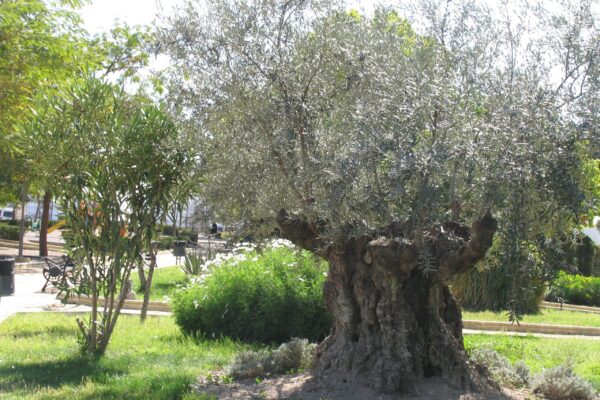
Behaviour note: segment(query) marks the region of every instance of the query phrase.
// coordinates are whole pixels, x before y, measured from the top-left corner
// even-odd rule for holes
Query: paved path
[[[60,301],[56,299],[54,294],[42,293],[40,291],[44,284],[45,280],[40,272],[15,273],[15,294],[11,296],[0,297],[0,322],[16,312],[31,312],[46,311],[59,305]]]
[[[41,290],[45,282],[40,269],[36,269],[29,268],[15,273],[15,294],[11,296],[0,297],[0,322],[12,315],[16,313],[53,311],[64,312],[86,312],[90,310],[90,307],[67,304],[62,304],[60,300],[56,299],[56,293],[42,293]],[[157,263],[159,268],[175,265],[175,258],[170,252],[167,251],[158,253]],[[149,312],[150,315],[169,315],[169,313],[159,312]],[[133,310],[124,310],[123,313],[139,313],[139,311]]]

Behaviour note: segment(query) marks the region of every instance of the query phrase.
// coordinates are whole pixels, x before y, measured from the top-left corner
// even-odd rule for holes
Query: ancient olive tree
[[[547,62],[554,49],[563,49],[559,36],[552,45],[541,43],[557,31],[525,35],[506,20],[495,20],[497,14],[468,2],[420,3],[412,25],[395,10],[381,8],[368,17],[325,1],[249,1],[224,0],[197,7],[191,2],[165,25],[161,39],[177,66],[171,81],[171,94],[184,104],[205,146],[206,185],[203,193],[212,206],[233,219],[256,219],[275,214],[281,235],[329,260],[330,268],[324,290],[335,323],[329,337],[318,347],[315,372],[334,382],[365,384],[384,391],[410,390],[422,377],[441,377],[455,385],[470,386],[477,380],[467,365],[462,340],[461,311],[448,289],[453,279],[468,271],[485,256],[500,222],[525,230],[534,214],[545,220],[545,226],[555,226],[574,217],[572,193],[563,185],[578,186],[578,154],[587,152],[577,141],[592,133],[562,105],[573,101],[554,87],[550,71],[561,70],[561,64]],[[506,211],[524,204],[527,217]],[[515,255],[524,243],[513,241]]]

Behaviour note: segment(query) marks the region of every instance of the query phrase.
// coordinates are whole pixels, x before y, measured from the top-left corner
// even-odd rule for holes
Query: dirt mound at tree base
[[[305,372],[300,374],[277,376],[261,380],[249,379],[237,380],[230,383],[221,376],[202,377],[192,386],[196,392],[220,399],[259,400],[281,400],[285,399],[294,400],[377,400],[405,399],[410,400],[425,399],[448,400],[519,400],[528,398],[528,392],[511,391],[505,388],[502,392],[493,390],[479,393],[473,393],[459,390],[450,386],[439,378],[425,379],[416,386],[414,395],[383,394],[377,393],[369,388],[342,384],[334,386],[318,380],[309,373]]]

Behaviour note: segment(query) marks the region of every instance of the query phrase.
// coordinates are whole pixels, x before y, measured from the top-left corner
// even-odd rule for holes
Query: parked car
[[[0,220],[12,220],[14,212],[13,209],[9,208],[1,208],[0,211]]]

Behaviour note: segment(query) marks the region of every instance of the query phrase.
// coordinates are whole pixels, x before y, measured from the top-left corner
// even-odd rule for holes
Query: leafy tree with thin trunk
[[[368,17],[332,2],[319,0],[255,1],[219,0],[197,7],[191,2],[164,25],[160,39],[178,67],[169,82],[170,94],[186,107],[203,147],[205,173],[203,195],[212,208],[234,220],[258,220],[272,214],[282,236],[326,259],[330,266],[324,289],[327,305],[334,318],[332,332],[317,348],[315,373],[332,385],[363,384],[386,392],[412,391],[422,378],[439,377],[459,387],[477,387],[478,377],[468,366],[463,346],[461,312],[448,287],[455,278],[471,270],[485,256],[498,229],[515,235],[510,249],[516,261],[523,252],[525,233],[544,241],[556,226],[571,225],[582,208],[580,161],[588,150],[577,142],[595,134],[585,121],[597,118],[597,110],[576,101],[597,92],[597,83],[582,80],[596,71],[583,65],[577,77],[567,75],[564,84],[583,93],[574,95],[558,88],[549,71],[561,70],[562,37],[554,31],[525,31],[524,21],[511,22],[512,12],[494,12],[472,2],[422,1],[409,10],[413,25],[398,11],[380,8]],[[538,21],[552,16],[537,8],[537,14],[522,14]],[[582,38],[598,37],[592,26]],[[589,2],[582,1],[583,12],[590,14]],[[582,110],[579,117],[566,108]],[[588,56],[596,64],[598,52]],[[543,224],[530,225],[537,216]]]
[[[148,247],[156,234],[156,225],[161,213],[171,201],[171,193],[182,177],[181,173],[192,159],[187,149],[178,146],[178,129],[166,113],[143,97],[129,95],[120,87],[89,75],[84,79],[75,81],[68,90],[50,98],[40,98],[36,114],[24,131],[31,146],[45,148],[48,155],[38,160],[37,168],[48,172],[53,191],[58,198],[70,228],[71,255],[76,261],[78,282],[71,282],[73,286],[65,287],[66,294],[77,293],[89,294],[92,300],[92,309],[89,321],[78,320],[82,336],[82,348],[87,353],[101,355],[105,352],[125,299],[130,289],[129,277],[131,272],[141,261],[142,251]]]

